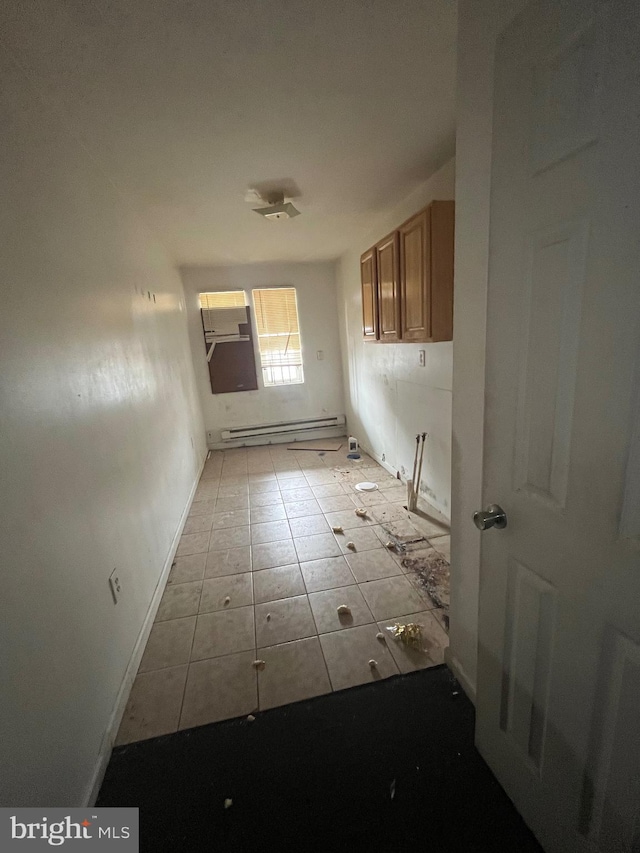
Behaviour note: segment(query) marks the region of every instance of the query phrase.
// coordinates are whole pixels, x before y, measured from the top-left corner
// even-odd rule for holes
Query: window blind
[[[253,289],[253,295],[259,346],[265,385],[277,385],[304,382],[299,322],[295,287]]]
[[[235,291],[228,291],[205,293],[200,293],[200,309],[207,310],[219,308],[240,307],[246,305],[245,291],[241,290]]]

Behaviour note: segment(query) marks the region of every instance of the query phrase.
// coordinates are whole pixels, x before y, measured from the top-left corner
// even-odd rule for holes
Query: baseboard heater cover
[[[240,428],[234,428],[226,430],[222,430],[221,435],[222,441],[236,441],[249,438],[304,432],[310,430],[325,429],[344,425],[346,421],[344,414],[338,416],[273,423]]]

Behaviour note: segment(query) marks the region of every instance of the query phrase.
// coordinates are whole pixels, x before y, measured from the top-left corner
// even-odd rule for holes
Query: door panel
[[[454,226],[455,206],[453,201],[439,200],[433,202],[431,206],[430,231],[431,239],[431,268],[430,273],[431,323],[430,340],[434,342],[453,340],[453,290]]]
[[[548,693],[553,633],[557,601],[557,589],[521,563],[511,559],[509,567],[507,605],[504,616],[505,623],[504,672],[501,695],[500,726],[533,770],[539,771],[544,733],[548,710]]]
[[[637,771],[640,761],[640,739],[638,729],[637,699],[640,691],[640,646],[611,626],[605,633],[599,681],[595,696],[596,712],[593,716],[590,744],[582,798],[581,829],[584,834],[592,837],[602,850],[638,850],[638,830],[634,828],[640,794],[640,781]]]
[[[398,277],[398,249],[397,232],[395,232],[376,245],[376,258],[378,289],[379,335],[381,341],[399,341],[399,321],[400,315]]]
[[[584,285],[588,224],[585,219],[570,223],[561,223],[533,235],[527,253],[524,287],[526,291],[521,348],[521,370],[519,390],[514,488],[530,490],[558,507],[565,507],[581,314]]]
[[[399,230],[402,336],[404,341],[427,341],[431,334],[430,306],[431,302],[430,287],[431,283],[430,234],[430,210],[426,209],[402,225]]]
[[[495,75],[483,491],[486,504],[499,503],[507,513],[508,527],[483,533],[480,588],[477,746],[547,851],[640,851],[640,608],[640,438],[638,399],[640,306],[640,204],[640,90],[636,47],[640,42],[640,6],[620,0],[534,0],[501,36],[496,49]]]
[[[361,261],[361,279],[362,299],[363,321],[363,336],[365,340],[376,340],[378,336],[378,327],[376,283],[375,250],[371,249],[362,256]]]

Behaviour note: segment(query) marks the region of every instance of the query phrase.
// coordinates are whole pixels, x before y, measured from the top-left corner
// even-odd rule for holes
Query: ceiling
[[[454,0],[28,0],[4,0],[1,32],[23,67],[50,100],[60,107],[112,179],[128,191],[177,264],[210,264],[335,258],[347,249],[381,210],[397,202],[453,154],[456,12]],[[272,223],[256,215],[244,198],[248,186],[273,182],[290,185],[302,217]]]

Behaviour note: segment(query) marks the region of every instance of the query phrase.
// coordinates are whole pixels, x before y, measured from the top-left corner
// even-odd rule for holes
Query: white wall
[[[452,528],[451,552],[452,570],[450,639],[450,661],[470,695],[474,696],[477,671],[477,633],[480,550],[480,534],[472,523],[472,513],[483,505],[482,486],[482,466],[487,279],[489,254],[489,229],[492,128],[492,89],[494,46],[498,34],[525,4],[525,0],[458,0],[458,51],[456,162],[456,234],[454,302]]]
[[[4,53],[0,110],[2,133],[0,233],[2,251],[0,456],[2,460],[2,508],[0,524],[2,547],[0,753],[0,803],[15,806],[80,806],[89,796],[102,744],[122,681],[205,454],[204,435],[191,361],[181,283],[159,247],[82,144]],[[118,567],[123,589],[121,602],[114,606],[108,586],[109,574]],[[51,92],[57,81],[46,81]]]
[[[429,434],[423,465],[422,492],[429,501],[448,517],[450,516],[451,476],[452,343],[398,344],[363,342],[362,337],[362,316],[359,260],[363,252],[431,201],[450,199],[454,196],[454,162],[453,158],[399,204],[379,214],[372,228],[355,240],[351,249],[339,262],[339,304],[345,390],[349,431],[357,437],[364,447],[395,470],[411,477],[415,447],[415,435],[424,431]],[[419,366],[419,350],[426,351],[426,366]]]
[[[273,423],[278,421],[344,414],[344,399],[340,355],[334,262],[316,262],[203,267],[183,267],[181,271],[187,305],[192,353],[207,431],[214,432],[208,444],[213,445],[219,442],[221,429]],[[198,297],[201,292],[234,289],[249,291],[253,288],[286,285],[296,287],[305,380],[302,384],[264,388],[254,332],[259,390],[217,395],[212,394],[204,344]],[[324,352],[323,360],[317,360],[317,350]],[[282,227],[282,223],[270,223],[275,228]],[[249,305],[253,301],[248,293]]]

